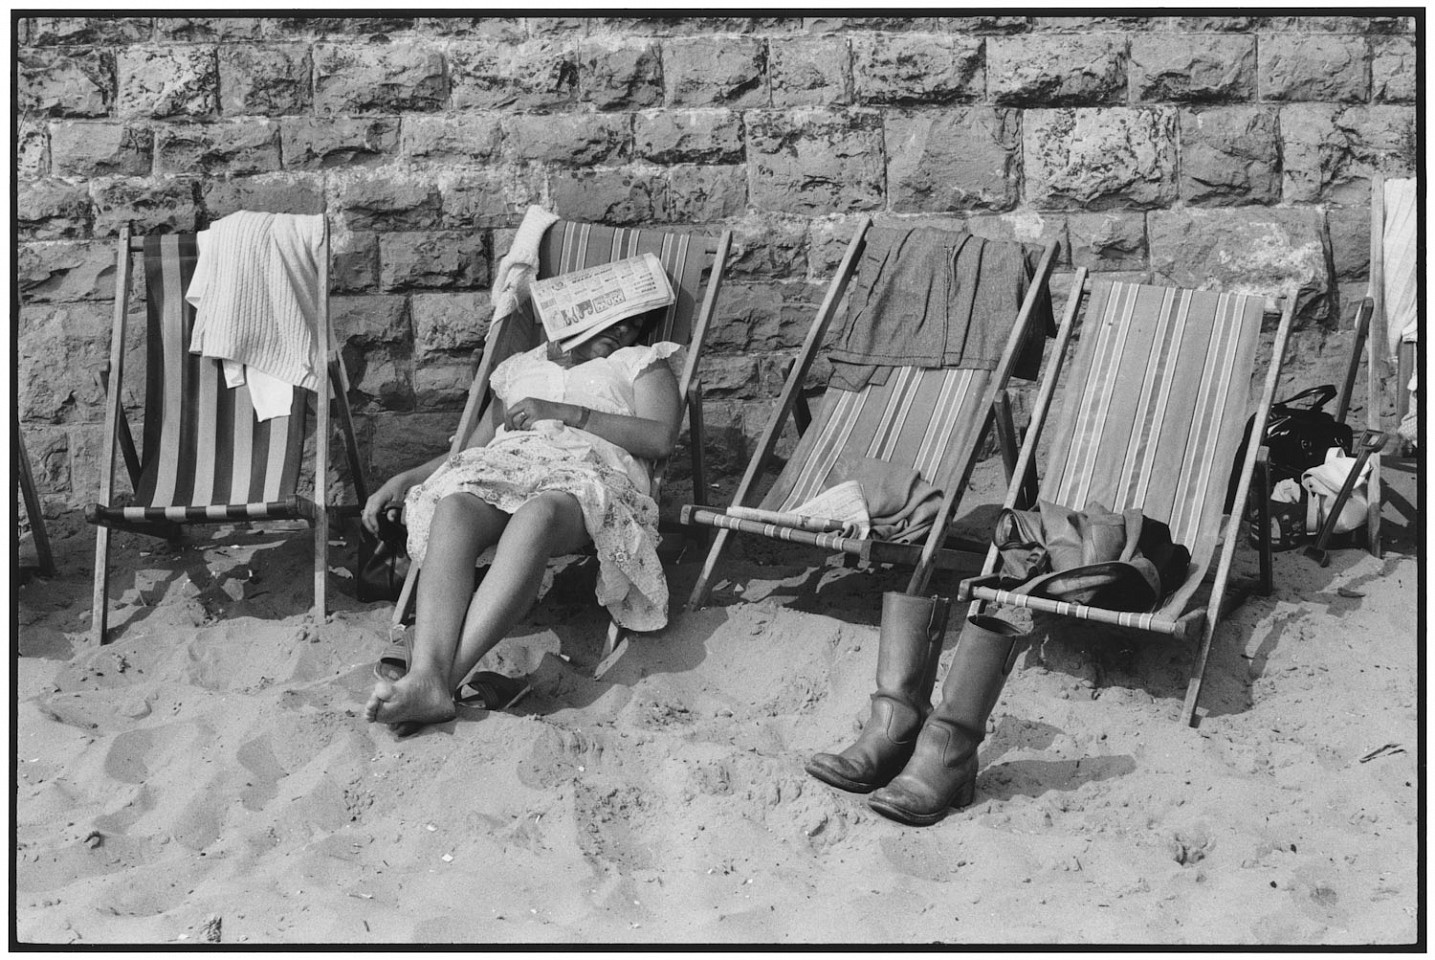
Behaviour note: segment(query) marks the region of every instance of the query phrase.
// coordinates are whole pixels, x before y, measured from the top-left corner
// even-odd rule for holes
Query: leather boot
[[[1021,647],[1023,633],[1006,621],[986,616],[969,619],[960,636],[943,688],[941,701],[925,721],[910,760],[893,780],[869,799],[869,805],[880,814],[903,823],[922,826],[938,822],[951,809],[972,803],[977,770],[977,747],[984,737],[987,721]]]
[[[949,601],[939,597],[923,597],[888,591],[884,594],[876,676],[876,692],[871,695],[870,713],[856,742],[837,754],[818,753],[804,765],[809,774],[837,788],[864,794],[888,782],[904,766],[913,751],[919,730],[931,708],[930,702],[949,609]]]

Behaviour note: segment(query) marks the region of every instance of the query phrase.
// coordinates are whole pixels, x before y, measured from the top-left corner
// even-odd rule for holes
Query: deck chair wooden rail
[[[116,245],[116,288],[110,354],[101,374],[106,400],[99,500],[85,508],[86,521],[98,525],[90,642],[104,643],[107,627],[110,530],[121,529],[173,540],[186,524],[278,520],[305,520],[314,530],[314,617],[321,622],[326,613],[328,523],[331,509],[326,482],[320,479],[313,499],[297,495],[307,417],[308,391],[297,389],[290,413],[263,423],[255,418],[246,388],[225,388],[217,361],[188,352],[195,310],[184,298],[198,253],[194,234],[140,237],[123,227]],[[314,368],[323,370],[333,399],[315,400],[314,477],[328,477],[331,402],[337,403],[352,485],[359,501],[368,495],[347,398],[348,380],[340,356],[331,349],[328,295],[329,231],[324,221],[317,264]],[[133,257],[138,253],[144,263],[147,314],[146,353],[145,446],[139,449],[121,403]],[[123,460],[135,496],[129,504],[115,503],[116,454]]]
[[[715,236],[677,234],[650,228],[618,228],[561,220],[549,228],[541,247],[539,277],[544,277],[650,250],[658,255],[673,280],[679,298],[662,328],[654,331],[651,340],[668,339],[688,345],[678,385],[688,423],[693,490],[700,497],[705,491],[703,396],[699,371],[704,347],[712,325],[732,243],[732,231],[724,230]],[[489,384],[496,365],[520,350],[535,346],[544,339],[540,325],[524,331],[512,314],[489,330],[450,449],[455,454],[464,449],[483,418],[497,416]],[[611,620],[594,675],[600,679],[620,658],[628,645],[628,632]],[[413,606],[420,565],[412,563],[393,613],[391,635],[401,632]],[[666,459],[651,465],[651,497],[659,501],[670,464]]]
[[[1232,584],[1231,571],[1235,547],[1241,538],[1245,504],[1268,452],[1262,444],[1249,444],[1240,463],[1236,490],[1229,514],[1218,518],[1216,536],[1203,536],[1204,548],[1193,549],[1194,582],[1189,579],[1161,609],[1148,613],[1131,613],[1015,592],[1000,587],[1000,556],[995,545],[989,546],[981,575],[961,581],[956,595],[959,602],[972,602],[968,616],[981,615],[986,604],[1007,604],[1049,614],[1149,632],[1186,640],[1199,639],[1182,710],[1183,719],[1193,726],[1197,721],[1197,706],[1214,632],[1222,617],[1252,588],[1270,592],[1271,549],[1268,523],[1257,524],[1263,535],[1260,544],[1261,577],[1259,584]],[[1062,370],[1081,298],[1091,296],[1097,287],[1082,268],[1076,273],[1055,346],[1050,354],[1003,508],[1018,507],[1023,495],[1021,482],[1035,465],[1036,452]],[[1280,315],[1266,375],[1252,422],[1252,436],[1263,436],[1291,330],[1296,297],[1290,292],[1274,304]],[[1246,408],[1230,410],[1199,435],[1207,440],[1206,450],[1188,449],[1181,452],[1187,460],[1199,461],[1207,450],[1230,448],[1245,428]],[[1243,336],[1256,338],[1261,318],[1270,311],[1221,299],[1222,308],[1247,311]],[[1076,362],[1087,375],[1103,357],[1098,354],[1095,332]],[[1175,391],[1157,384],[1143,386],[1143,400],[1169,404]],[[1047,459],[1065,458],[1071,444],[1084,438],[1074,433],[1058,437]],[[1074,383],[1067,385],[1068,406],[1083,398],[1091,384]],[[1209,577],[1210,599],[1202,606],[1191,601],[1197,585]],[[1207,483],[1207,493],[1225,499],[1226,485]],[[1106,376],[1119,369],[1119,358],[1106,358]],[[1218,554],[1214,568],[1197,550],[1206,549]],[[1251,375],[1251,369],[1233,370],[1232,383]],[[1156,363],[1144,354],[1137,358],[1146,370]],[[1173,372],[1177,367],[1174,351],[1164,358]],[[1229,471],[1234,454],[1224,464],[1214,463],[1214,468]],[[1095,456],[1109,457],[1110,451],[1095,447]],[[1163,409],[1161,416],[1181,416],[1181,412]],[[1112,503],[1109,508],[1119,510],[1134,504]],[[1142,383],[1140,370],[1126,379]],[[1200,377],[1200,365],[1185,375]],[[1050,496],[1050,476],[1041,491]],[[1151,452],[1161,437],[1158,424]],[[1170,451],[1167,460],[1183,458]],[[1201,414],[1189,411],[1194,422]]]
[[[939,446],[960,445],[956,465],[949,475],[937,516],[921,542],[903,542],[845,535],[837,531],[816,529],[808,521],[772,522],[772,517],[756,520],[698,504],[684,506],[680,517],[684,524],[717,530],[689,600],[688,609],[698,609],[709,601],[718,564],[734,531],[810,546],[831,553],[840,552],[860,562],[912,566],[907,591],[915,595],[925,591],[935,570],[973,570],[981,554],[979,545],[965,551],[949,546],[950,526],[973,467],[977,446],[995,421],[1003,441],[1016,437],[1004,391],[1039,301],[1056,263],[1057,243],[1046,245],[995,369],[966,396],[975,403],[969,415],[981,419],[981,426],[967,435],[970,442],[957,441],[956,435],[967,429],[965,404],[957,407],[951,434],[935,437]],[[862,217],[787,376],[777,402],[734,493],[730,507],[750,507],[760,479],[775,462],[776,447],[790,417],[802,437],[812,428],[813,416],[802,393],[808,375],[863,253],[871,220]],[[779,517],[786,511],[773,504],[763,504]],[[1015,447],[1003,455],[1006,463],[1015,462]]]

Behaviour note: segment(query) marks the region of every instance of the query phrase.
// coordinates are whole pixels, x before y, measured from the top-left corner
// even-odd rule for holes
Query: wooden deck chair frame
[[[975,439],[961,451],[953,476],[960,478],[946,489],[938,513],[923,542],[909,543],[845,536],[825,524],[792,515],[779,524],[735,517],[695,504],[683,508],[683,523],[718,529],[688,603],[689,609],[698,609],[708,602],[716,570],[732,531],[745,532],[843,553],[861,563],[882,563],[914,567],[906,592],[915,595],[925,592],[935,569],[975,569],[981,555],[979,546],[971,553],[946,546],[957,506],[968,481],[984,436],[994,424],[1003,448],[1004,464],[1010,472],[1016,461],[1016,434],[1005,389],[1041,295],[1054,269],[1058,246],[1054,241],[1046,245],[1001,356],[983,392],[978,409],[989,411],[981,428],[970,435]],[[749,506],[759,480],[774,461],[776,446],[790,416],[801,435],[807,430],[813,418],[801,390],[853,276],[866,242],[870,219],[863,217],[857,227],[789,373],[777,403],[734,494],[732,507]]]
[[[989,547],[981,575],[961,581],[956,599],[973,603],[968,616],[980,614],[985,603],[1007,603],[1047,613],[1142,630],[1182,639],[1201,638],[1188,684],[1181,716],[1188,725],[1196,725],[1199,696],[1214,633],[1221,617],[1254,589],[1267,594],[1272,590],[1272,551],[1267,514],[1263,508],[1256,528],[1264,534],[1259,541],[1260,582],[1237,584],[1241,589],[1228,592],[1235,546],[1243,535],[1244,507],[1254,481],[1260,484],[1258,507],[1269,504],[1269,477],[1263,467],[1269,453],[1263,445],[1251,443],[1242,457],[1233,506],[1220,522],[1220,535],[1209,559],[1216,560],[1209,598],[1204,607],[1189,601],[1184,611],[1161,610],[1154,614],[1116,612],[1089,605],[1015,594],[998,586],[999,555],[995,546]],[[1036,449],[1060,374],[1082,297],[1092,291],[1085,268],[1078,269],[1062,320],[1018,458],[1014,479],[1002,504],[1006,509],[1020,504],[1021,480],[1034,465]],[[1293,323],[1295,297],[1292,292],[1277,303],[1280,316],[1264,384],[1252,421],[1251,437],[1263,437]],[[1225,423],[1226,429],[1244,430],[1245,410],[1241,410],[1238,424]],[[1219,496],[1225,497],[1226,485],[1221,483]]]
[[[16,472],[36,553],[36,572],[43,577],[53,577],[56,572],[51,548],[33,473],[33,468],[25,447],[17,413],[12,423],[15,446],[14,453]]]
[[[316,402],[316,427],[314,437],[315,498],[311,500],[297,496],[291,489],[283,490],[279,501],[261,504],[241,503],[212,505],[124,507],[113,504],[117,450],[124,460],[132,487],[139,490],[143,468],[163,453],[158,450],[138,450],[121,402],[133,255],[146,256],[146,238],[134,236],[128,227],[122,229],[117,244],[116,288],[110,355],[102,374],[107,394],[99,501],[86,509],[86,520],[97,525],[96,557],[90,640],[95,645],[103,643],[107,626],[109,535],[112,527],[170,539],[178,536],[183,525],[261,520],[305,520],[312,526],[314,541],[312,617],[319,623],[325,618],[330,511],[343,508],[326,502],[331,423],[329,402]],[[367,487],[356,441],[347,396],[348,379],[338,352],[331,358],[328,290],[329,230],[325,220],[318,266],[319,305],[313,357],[314,369],[324,369],[336,404],[352,481],[359,504],[367,498]],[[284,468],[296,478],[302,456],[303,424],[292,425],[293,416],[306,416],[307,391],[297,389],[290,430],[299,436],[298,448],[291,447],[295,465]],[[183,363],[217,362],[189,355],[186,343],[179,355]],[[180,310],[193,311],[187,304],[179,304]],[[156,238],[161,246],[168,237]]]
[[[724,230],[716,237],[673,233],[654,228],[617,228],[561,220],[549,227],[543,242],[539,278],[550,275],[556,267],[553,262],[560,231],[613,230],[616,234],[666,238],[664,242],[690,244],[687,256],[698,255],[701,259],[699,275],[706,270],[709,279],[694,293],[685,363],[677,384],[688,421],[693,490],[696,497],[707,490],[704,460],[703,395],[698,369],[717,302],[732,241],[731,230]],[[516,331],[506,330],[501,320],[486,334],[484,347],[450,450],[454,455],[463,450],[482,419],[496,413],[488,383],[499,362],[520,350],[535,346],[544,339],[540,325],[535,324],[529,340]],[[593,676],[600,679],[627,650],[629,632],[611,620],[602,652]],[[411,564],[392,616],[392,631],[400,631],[414,601],[419,564]],[[653,464],[651,496],[658,501],[668,466],[667,460]],[[613,249],[612,260],[638,253],[635,246]],[[586,256],[586,248],[575,253],[564,252],[558,259]],[[588,258],[584,265],[592,265],[600,261]],[[527,346],[512,348],[515,341]]]

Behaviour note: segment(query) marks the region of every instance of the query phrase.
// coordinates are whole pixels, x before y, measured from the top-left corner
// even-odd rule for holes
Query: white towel
[[[197,309],[190,350],[207,357],[233,361],[293,385],[317,391],[325,371],[315,369],[313,355],[316,320],[319,310],[318,265],[323,235],[323,217],[241,211],[214,222],[202,247],[186,297]]]
[[[1417,181],[1412,178],[1384,180],[1384,222],[1382,235],[1383,253],[1383,298],[1387,357],[1393,362],[1397,359],[1400,342],[1416,340],[1418,328],[1417,299],[1418,268],[1417,259]]]
[[[497,267],[492,287],[493,310],[488,329],[493,330],[493,324],[516,310],[538,270],[540,247],[545,232],[560,217],[536,205],[529,205],[508,251]]]

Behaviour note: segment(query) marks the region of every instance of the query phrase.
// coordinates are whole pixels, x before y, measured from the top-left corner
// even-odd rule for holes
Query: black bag
[[[1310,388],[1272,405],[1266,428],[1264,444],[1268,447],[1270,480],[1272,486],[1284,479],[1300,479],[1304,471],[1324,463],[1327,448],[1338,446],[1350,454],[1353,446],[1353,430],[1321,408],[1338,394],[1335,386],[1327,384]],[[1249,442],[1254,418],[1250,418],[1232,470],[1226,502],[1227,512],[1232,508],[1241,469]],[[1248,507],[1254,504],[1254,498],[1249,498]],[[1302,400],[1306,401],[1304,405],[1295,405]]]
[[[409,563],[406,547],[408,529],[385,511],[378,515],[379,532],[376,536],[360,525],[357,563],[355,571],[356,597],[361,602],[397,601],[407,575]]]

